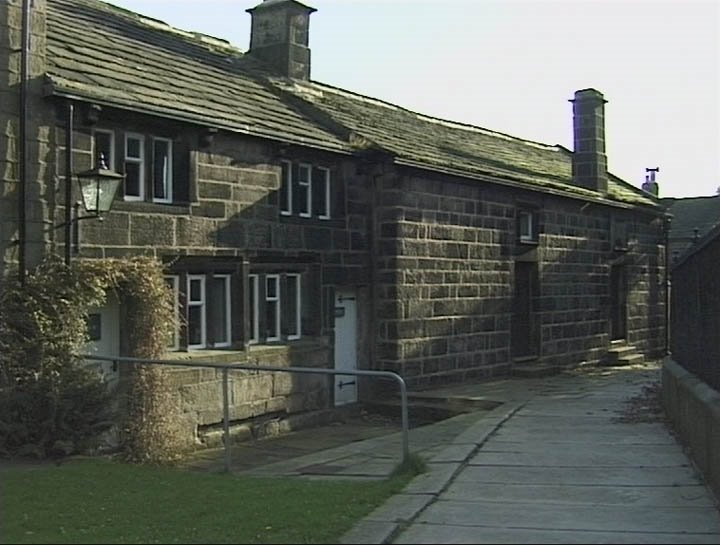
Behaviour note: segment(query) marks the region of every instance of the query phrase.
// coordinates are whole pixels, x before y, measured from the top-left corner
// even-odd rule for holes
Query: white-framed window
[[[175,351],[179,350],[179,277],[176,275],[166,275],[165,278],[167,284],[172,293],[172,299],[174,307],[173,310],[174,329],[167,345],[167,349],[171,351]]]
[[[187,335],[188,339],[187,343],[189,349],[207,348],[207,333],[205,305],[206,305],[206,275],[188,275],[187,280]]]
[[[330,173],[329,169],[321,167],[315,167],[313,170],[312,191],[313,205],[313,215],[321,219],[330,219],[330,211],[331,207],[330,202]]]
[[[155,137],[153,140],[153,166],[152,175],[153,201],[163,203],[171,203],[173,199],[173,170],[172,159],[173,155],[172,140],[164,138]]]
[[[303,317],[308,311],[308,302],[303,291],[303,275],[298,272],[274,272],[270,274],[252,272],[248,277],[249,344],[283,341],[292,341],[300,339],[303,334]],[[305,302],[306,308],[302,307]]]
[[[207,321],[210,325],[212,333],[211,345],[216,348],[227,347],[231,346],[231,309],[230,286],[230,274],[216,274],[207,278],[209,282],[206,313],[207,315]]]
[[[256,274],[251,274],[248,276],[249,284],[248,288],[249,306],[249,335],[248,344],[257,344],[260,338],[259,331],[259,276]]]
[[[145,182],[145,152],[144,148],[145,142],[143,135],[132,133],[125,133],[124,156],[125,167],[125,200],[143,200],[145,194],[144,190]]]
[[[297,185],[298,197],[298,212],[300,217],[311,217],[312,213],[312,166],[309,164],[302,163],[298,165],[298,181]]]
[[[327,220],[331,218],[332,196],[331,173],[329,168],[317,166],[304,162],[297,163],[287,160],[281,160],[281,177],[278,198],[280,214],[284,216],[290,216],[295,214],[303,218],[316,218],[322,220]]]
[[[284,275],[285,287],[285,296],[282,302],[283,333],[288,340],[295,340],[301,338],[301,275],[294,273]]]
[[[518,220],[519,240],[522,242],[533,242],[537,240],[537,236],[534,227],[534,213],[528,210],[520,210]]]
[[[293,180],[292,171],[292,163],[288,161],[281,161],[281,175],[279,196],[280,206],[280,211],[282,215],[291,215],[293,210],[292,201],[293,203],[293,191],[292,184]]]
[[[280,308],[280,275],[275,274],[265,276],[265,339],[268,341],[278,341],[281,339],[280,332],[281,317]]]
[[[113,170],[116,168],[115,159],[115,136],[114,132],[109,130],[95,129],[93,132],[93,167],[101,167],[101,159],[106,168]]]

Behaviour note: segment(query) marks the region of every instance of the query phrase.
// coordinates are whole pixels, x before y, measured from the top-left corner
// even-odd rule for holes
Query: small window
[[[144,190],[145,171],[144,154],[144,138],[142,135],[130,134],[126,134],[125,139],[125,200],[143,200],[145,195]]]
[[[529,211],[523,210],[519,212],[519,237],[521,242],[531,242],[536,240],[533,223],[533,213]]]
[[[280,195],[280,207],[282,215],[292,215],[292,201],[293,197],[292,184],[292,164],[287,161],[283,161],[281,166]]]
[[[330,219],[330,173],[328,169],[319,167],[313,169],[312,191],[313,205],[313,215],[321,219]]]
[[[300,164],[298,168],[298,175],[297,194],[298,212],[301,217],[311,217],[312,203],[312,196],[311,173],[312,169],[311,165],[305,164]]]
[[[100,167],[104,161],[104,167],[113,170],[115,169],[115,143],[114,134],[112,131],[100,130],[94,130],[93,147],[93,167]]]
[[[172,202],[173,195],[172,194],[173,187],[172,186],[172,141],[167,139],[159,138],[153,138],[153,170],[152,174],[153,180],[153,202],[169,203]]]

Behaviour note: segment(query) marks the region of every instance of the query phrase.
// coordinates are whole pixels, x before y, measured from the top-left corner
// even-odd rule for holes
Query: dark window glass
[[[329,173],[325,168],[313,168],[312,184],[313,216],[326,218],[330,216],[328,195],[329,189]]]
[[[281,170],[280,191],[279,189],[280,197],[280,203],[281,211],[288,214],[292,212],[291,185],[292,181],[291,176],[291,165],[283,161]]]
[[[127,162],[125,166],[125,196],[141,196],[141,165],[138,163]]]

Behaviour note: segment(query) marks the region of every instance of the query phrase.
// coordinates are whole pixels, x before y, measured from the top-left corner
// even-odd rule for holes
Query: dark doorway
[[[627,278],[626,267],[623,265],[613,265],[610,271],[610,332],[612,341],[626,339],[627,333]]]
[[[539,355],[539,326],[535,310],[538,287],[538,268],[536,262],[515,262],[515,274],[512,323],[512,351],[515,358],[529,357]]]

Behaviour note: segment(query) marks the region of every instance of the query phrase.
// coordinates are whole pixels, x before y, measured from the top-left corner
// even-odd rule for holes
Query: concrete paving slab
[[[603,446],[591,443],[573,443],[572,448],[562,443],[556,443],[556,449],[542,444],[527,444],[493,441],[476,454],[470,462],[471,465],[500,465],[554,467],[597,467],[650,466],[657,467],[680,466],[688,464],[688,459],[678,448],[660,449],[655,445],[644,445],[626,444],[619,448],[614,448],[610,445]]]
[[[402,493],[391,498],[385,504],[368,515],[367,520],[378,522],[401,522],[408,521],[418,515],[420,511],[426,507],[429,503],[435,499],[435,495],[431,494],[412,494]]]
[[[631,532],[646,532],[649,528],[656,532],[683,533],[714,533],[720,538],[720,516],[716,511],[703,508],[688,507],[684,508],[611,506],[601,505],[563,505],[561,509],[554,505],[530,504],[526,502],[516,502],[512,504],[483,501],[450,501],[440,498],[419,515],[418,522],[441,524],[555,530]]]
[[[629,532],[631,533],[613,532],[571,531],[553,530],[499,528],[492,527],[424,524],[416,524],[399,535],[392,543],[401,544],[577,544],[638,544],[717,544],[717,534],[688,533]]]
[[[442,496],[447,500],[463,501],[482,500],[500,502],[513,502],[555,504],[560,508],[563,504],[584,505],[608,505],[674,507],[714,507],[714,503],[708,495],[706,487],[702,485],[668,486],[606,485],[578,485],[574,486],[562,485],[496,484],[462,481],[454,481]]]
[[[444,448],[431,458],[428,460],[434,462],[465,462],[478,446],[474,443],[469,444],[453,444]]]
[[[364,520],[341,537],[340,543],[349,545],[356,544],[376,544],[387,543],[389,539],[397,529],[398,525],[393,523]]]
[[[470,465],[462,472],[461,481],[468,482],[510,484],[527,484],[564,485],[573,486],[582,485],[659,486],[676,486],[697,485],[699,481],[696,472],[691,466],[653,467],[614,467],[610,472],[607,468],[589,467],[576,468],[564,467],[535,467],[484,465]]]
[[[461,468],[461,463],[429,463],[427,472],[417,476],[406,486],[403,492],[409,494],[439,494],[448,484],[456,472]]]

